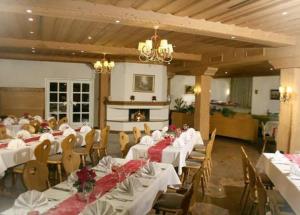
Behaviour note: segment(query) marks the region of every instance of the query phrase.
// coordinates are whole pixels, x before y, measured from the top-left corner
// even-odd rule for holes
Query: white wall
[[[212,80],[211,91],[211,98],[212,100],[225,101],[225,102],[229,101],[230,95],[230,87],[231,79],[229,78],[218,78]]]
[[[280,85],[280,76],[262,76],[260,77],[253,77],[252,101],[252,108],[251,113],[257,115],[263,115],[267,114],[267,110],[268,111],[272,113],[279,113],[279,110],[280,104],[279,100],[270,100],[270,90],[273,89],[278,89]],[[257,89],[257,95],[255,92]]]
[[[68,63],[58,62],[36,61],[12,60],[0,59],[0,87],[22,87],[41,88],[45,87],[45,78],[66,79],[87,79],[94,80],[95,75],[92,69],[88,65],[80,63]]]
[[[115,101],[130,101],[130,96],[133,95],[135,96],[135,101],[152,101],[152,96],[156,96],[157,101],[167,101],[167,75],[166,66],[162,65],[147,64],[131,63],[117,63],[111,74],[111,95],[110,100]],[[153,75],[155,76],[154,91],[153,93],[148,93],[134,92],[133,89],[134,74],[138,74]]]
[[[195,97],[194,94],[185,94],[185,87],[186,85],[193,86],[195,85],[195,76],[189,76],[179,75],[175,75],[171,80],[170,87],[171,105],[171,109],[174,109],[175,102],[174,104],[175,99],[180,98],[184,98],[182,99],[188,103],[186,104],[190,104],[195,101]]]

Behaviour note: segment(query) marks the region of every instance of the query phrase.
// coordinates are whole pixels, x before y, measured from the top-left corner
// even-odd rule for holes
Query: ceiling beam
[[[116,20],[120,20],[123,25],[147,28],[152,28],[158,25],[160,29],[177,32],[209,36],[226,39],[231,39],[232,36],[236,37],[236,40],[276,47],[291,45],[295,45],[295,38],[287,35],[242,27],[199,19],[195,19],[187,17],[181,17],[169,14],[164,14],[151,11],[144,11],[131,8],[123,8],[114,6],[95,3],[87,1],[69,0],[45,0],[41,1],[33,0],[1,0],[0,7],[0,12],[8,12],[25,14],[27,9],[31,9],[34,15],[46,16],[90,21],[95,22],[100,22],[115,23]]]
[[[33,47],[38,51],[38,49],[43,49],[69,51],[84,51],[88,53],[102,54],[103,53],[114,55],[123,56],[138,56],[139,54],[138,50],[133,48],[117,47],[106,46],[86,44],[72,43],[61,42],[49,41],[36,40],[20,39],[8,38],[0,37],[0,47],[17,48],[27,48],[31,49]],[[173,57],[177,60],[200,61],[201,61],[202,56],[198,54],[194,54],[182,53],[174,52]]]

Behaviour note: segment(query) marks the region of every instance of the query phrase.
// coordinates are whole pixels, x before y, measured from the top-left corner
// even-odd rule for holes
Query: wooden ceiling
[[[136,50],[138,42],[148,38],[154,33],[150,25],[160,24],[159,35],[175,45],[176,60],[184,60],[201,61],[201,55],[208,52],[217,51],[228,48],[245,48],[277,46],[284,44],[289,45],[289,41],[300,35],[300,0],[294,0],[73,0],[45,0],[41,1],[33,0],[1,0],[0,5],[0,57],[28,59],[41,59],[50,60],[88,62],[93,61],[104,52],[109,53],[116,59],[137,59],[138,52]],[[216,24],[214,30],[206,26],[210,24]],[[27,13],[25,9],[31,9],[33,13]],[[154,22],[156,17],[160,19],[160,23]],[[278,44],[274,43],[274,38],[279,40]],[[27,19],[33,17],[33,22]],[[174,19],[179,23],[173,23]],[[117,24],[115,20],[121,20]]]

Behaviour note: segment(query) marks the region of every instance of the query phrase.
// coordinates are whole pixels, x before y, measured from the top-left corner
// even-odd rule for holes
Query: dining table
[[[300,155],[283,155],[280,159],[276,159],[275,153],[263,153],[260,157],[256,165],[257,172],[262,172],[266,174],[270,179],[275,186],[275,187],[286,201],[296,214],[300,214],[300,206],[299,202],[300,198],[300,176],[294,175],[291,171],[293,164],[299,167],[300,163]]]
[[[161,149],[161,157],[159,162],[172,164],[173,166],[178,168],[178,174],[181,175],[182,173],[182,168],[187,165],[186,164],[186,159],[188,155],[192,152],[195,144],[203,143],[203,141],[200,134],[197,134],[197,138],[195,139],[190,139],[189,141],[185,141],[183,145],[179,146],[175,146],[171,143],[169,144],[165,147]],[[160,141],[156,141],[155,144],[152,145],[136,144],[130,148],[125,158],[126,160],[139,159],[148,159],[149,157],[149,149],[151,149],[151,147],[155,147],[155,145],[159,144]],[[200,131],[196,131],[196,133],[198,132]]]
[[[129,166],[134,167],[134,171],[126,177],[136,177],[140,184],[140,186],[134,186],[135,191],[133,195],[127,196],[122,195],[120,196],[116,195],[117,187],[119,182],[114,183],[113,173],[106,173],[98,170],[97,167],[98,166],[91,168],[95,170],[96,176],[96,184],[93,191],[96,192],[96,197],[87,201],[83,201],[75,197],[77,193],[76,193],[68,181],[64,181],[59,184],[54,186],[43,192],[43,193],[48,200],[48,203],[38,208],[33,208],[41,214],[45,214],[49,215],[54,214],[58,214],[65,215],[63,214],[73,215],[78,214],[88,207],[96,201],[108,201],[113,207],[116,214],[139,215],[147,214],[151,211],[153,203],[159,191],[166,191],[168,186],[181,184],[178,176],[174,168],[171,164],[163,163],[155,163],[156,167],[156,173],[154,176],[142,175],[138,174],[139,169],[144,165],[144,160],[135,160],[127,161],[126,159],[114,158],[114,164],[120,166]],[[3,215],[9,215],[14,214],[14,207],[0,213]]]
[[[39,139],[42,134],[33,134],[31,138],[27,139],[23,139],[27,146],[9,149],[7,146],[12,139],[6,139],[0,140],[0,175],[3,175],[8,168],[13,167],[17,165],[25,163],[30,160],[35,159],[34,154],[34,150],[41,142]],[[62,131],[53,131],[52,133],[54,137],[54,141],[51,142],[51,146],[50,155],[62,152],[61,144],[64,138]],[[76,141],[74,146],[76,147],[85,146],[85,135],[88,133],[80,132],[80,129],[76,129]],[[95,141],[100,141],[100,130],[96,129]],[[24,157],[21,160],[20,157]],[[28,153],[25,155],[23,154]]]

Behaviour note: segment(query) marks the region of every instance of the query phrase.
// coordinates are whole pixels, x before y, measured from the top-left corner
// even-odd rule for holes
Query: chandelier
[[[94,67],[97,72],[102,73],[110,73],[115,65],[114,61],[108,61],[105,57],[105,53],[103,59],[99,60],[101,61],[97,61],[94,63]]]
[[[157,27],[155,27],[155,32],[153,36],[149,39],[144,42],[139,42],[138,49],[139,53],[140,53],[139,57],[140,61],[145,62],[153,62],[168,63],[168,64],[172,61],[173,57],[172,55],[173,51],[173,45],[168,43],[169,42],[165,39],[161,39],[160,41],[160,38],[157,33]]]

